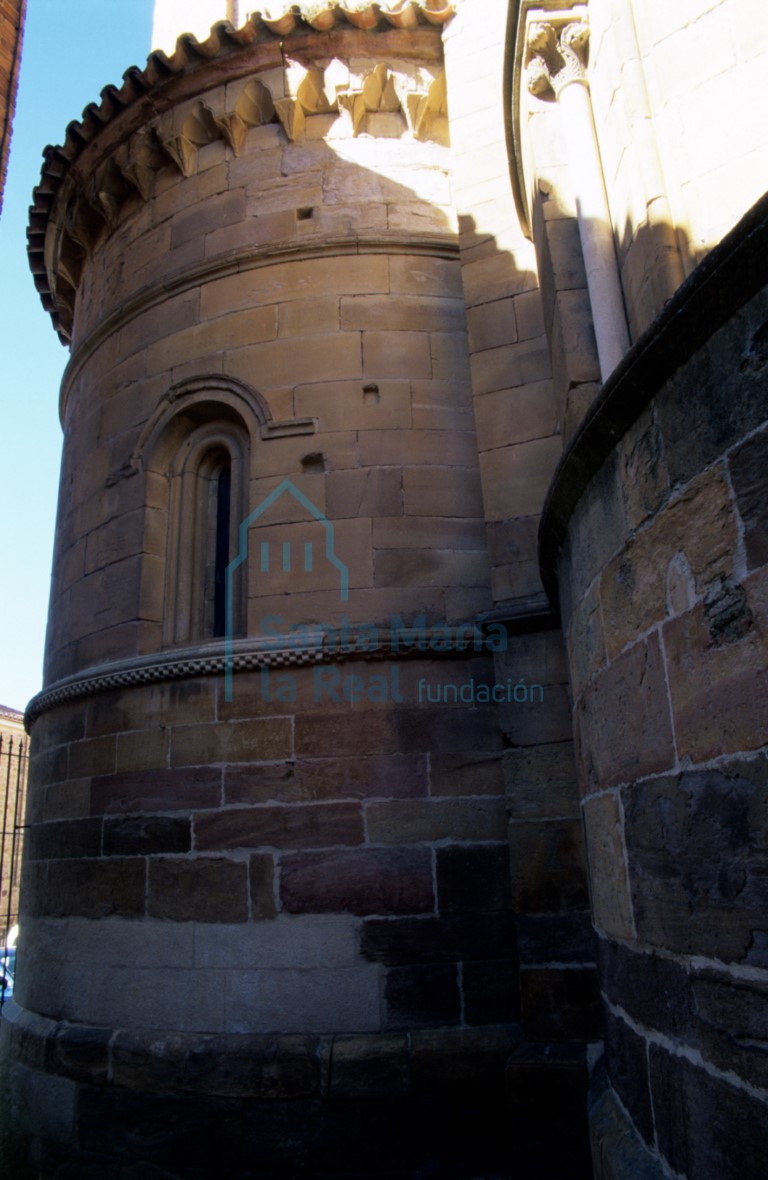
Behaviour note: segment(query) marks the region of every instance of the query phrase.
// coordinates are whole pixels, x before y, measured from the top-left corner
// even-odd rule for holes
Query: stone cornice
[[[359,127],[360,113],[375,101],[387,101],[386,79],[379,97],[375,83],[329,102],[314,83],[312,61],[340,59],[418,60],[438,66],[442,58],[440,26],[453,16],[454,4],[436,0],[405,1],[376,6],[352,0],[345,5],[291,4],[279,18],[254,15],[238,30],[225,20],[216,24],[204,43],[189,34],[181,36],[171,57],[158,50],[151,53],[143,70],[133,66],[124,73],[122,87],[108,86],[101,91],[101,103],[86,106],[81,120],[69,124],[63,145],[46,147],[40,182],[34,190],[28,229],[28,256],[36,287],[63,341],[69,338],[73,301],[83,257],[103,232],[111,232],[127,199],[134,193],[146,200],[156,170],[173,163],[185,176],[193,165],[197,145],[221,135],[236,152],[246,129],[261,122],[279,120],[289,137],[300,132],[305,115],[344,108]],[[215,88],[289,63],[304,62],[307,85],[291,80],[282,99],[260,93],[220,116],[204,109],[198,113],[200,140],[194,130],[159,141],[150,129],[164,113]],[[400,104],[412,133],[420,137],[433,110],[440,111],[444,92],[400,95]],[[76,216],[74,206],[84,200],[85,208]]]
[[[275,669],[301,667],[349,661],[372,661],[423,658],[459,658],[478,655],[484,649],[481,640],[483,623],[456,626],[445,624],[416,629],[417,640],[409,646],[407,634],[415,628],[406,623],[402,632],[376,627],[377,637],[374,645],[364,626],[359,625],[343,632],[320,628],[302,628],[301,634],[234,640],[231,653],[225,640],[109,662],[55,682],[31,699],[24,715],[25,727],[29,733],[36,719],[59,705],[114,689],[160,682],[224,674],[230,664],[235,673],[271,668]],[[478,637],[476,641],[468,636],[473,626]]]

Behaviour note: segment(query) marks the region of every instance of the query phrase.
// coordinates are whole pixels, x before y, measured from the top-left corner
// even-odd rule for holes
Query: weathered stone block
[[[554,743],[507,750],[504,754],[504,773],[508,809],[511,817],[524,819],[563,818],[576,818],[578,814],[578,794],[572,741]]]
[[[764,1047],[768,1037],[765,985],[760,980],[737,981],[729,973],[706,970],[694,976],[691,982],[691,1002],[696,1012],[698,1041],[703,1057],[717,1067],[735,1074],[749,1084],[760,1089],[765,1089],[768,1078],[768,1064]]]
[[[582,789],[601,789],[671,767],[675,759],[665,673],[657,634],[653,633],[617,657],[589,687],[576,704],[574,719],[577,741],[577,753]],[[623,734],[619,744],[614,737],[619,728]],[[608,723],[607,718],[615,718],[615,723]]]
[[[659,1046],[650,1045],[650,1070],[658,1148],[678,1174],[699,1176],[704,1180],[738,1180],[758,1174],[759,1163],[768,1149],[768,1123],[765,1104],[756,1096],[706,1072],[684,1058],[672,1056]]]
[[[244,190],[235,188],[217,195],[208,194],[198,204],[176,214],[172,220],[171,248],[176,248],[193,239],[198,239],[224,225],[228,225],[244,220],[246,213]]]
[[[528,382],[514,389],[503,389],[476,397],[474,402],[477,425],[477,440],[479,448],[484,451],[554,435],[557,429],[557,409],[551,381]]]
[[[436,872],[438,907],[440,914],[479,912],[509,909],[510,903],[510,885],[509,852],[507,847],[485,844],[477,846],[438,848],[436,855]]]
[[[584,805],[584,820],[591,885],[593,917],[596,926],[610,935],[620,938],[631,938],[634,932],[632,903],[630,897],[627,856],[621,808],[617,795],[610,793],[587,798]]]
[[[364,470],[333,472],[327,476],[326,497],[326,510],[329,518],[334,520],[347,517],[391,517],[403,511],[402,481],[404,476],[399,468],[385,469],[370,467]]]
[[[492,961],[488,962],[463,962],[461,969],[461,988],[463,1000],[463,1020],[470,1025],[508,1024],[520,1020],[519,980],[516,963],[510,961]]]
[[[672,959],[638,951],[601,937],[598,941],[601,985],[608,1002],[624,1009],[636,1023],[654,1029],[671,1037],[692,1040],[694,1024],[694,1003],[688,972]]]
[[[470,800],[454,799],[428,801],[414,800],[402,800],[369,804],[366,809],[366,825],[370,841],[395,844],[450,839],[457,841],[493,841],[502,839],[506,830],[506,815],[502,800],[475,799]]]
[[[261,847],[306,848],[360,844],[363,839],[363,822],[359,806],[353,803],[324,803],[316,805],[310,804],[229,808],[215,812],[195,813],[193,819],[196,849],[203,851]]]
[[[371,919],[363,924],[361,936],[361,952],[364,957],[391,966],[437,962],[505,960],[516,961],[516,943],[513,917],[507,913],[458,915],[441,918],[430,916],[381,920]]]
[[[291,1036],[273,1037],[240,1035],[195,1037],[185,1055],[184,1064],[184,1088],[191,1091],[228,1097],[248,1097],[271,1100],[304,1098],[320,1093],[320,1065],[317,1042],[314,1038]]]
[[[729,456],[728,462],[739,512],[745,529],[744,537],[749,567],[755,568],[768,563],[768,529],[765,518],[765,504],[768,498],[768,432],[764,430],[746,442]]]
[[[541,511],[551,478],[562,449],[562,442],[558,435],[547,438],[536,438],[510,447],[501,447],[481,454],[480,461],[483,491],[487,516],[493,521],[501,521],[513,516],[533,516]]]
[[[363,374],[370,378],[387,378],[430,377],[432,370],[429,335],[425,333],[400,331],[396,332],[375,331],[367,331],[362,334],[363,356]]]
[[[434,903],[432,881],[431,858],[428,849],[361,849],[348,851],[336,850],[319,853],[298,853],[292,856],[283,856],[281,863],[280,891],[283,908],[292,913],[320,913],[337,912],[359,914],[406,914],[432,911]]]
[[[101,820],[97,818],[78,818],[45,823],[34,824],[26,831],[24,848],[25,854],[30,860],[65,859],[95,857],[101,855]]]
[[[761,625],[754,626],[755,616],[764,617],[763,597],[768,579],[763,571],[745,578],[740,593],[733,596],[730,608],[718,617],[716,601],[709,610],[706,604],[697,606],[686,614],[665,624],[664,634],[676,735],[680,756],[690,756],[696,763],[730,752],[736,753],[757,748],[764,742],[765,651]]]
[[[357,798],[383,798],[420,797],[428,794],[430,777],[427,756],[390,754],[354,757],[305,759],[296,764],[296,780],[302,797],[310,799]]]
[[[174,767],[199,766],[228,762],[278,761],[292,756],[292,737],[290,721],[284,718],[257,718],[246,721],[193,726],[176,726],[171,731],[171,762]]]
[[[145,863],[143,858],[111,858],[107,860],[94,859],[51,862],[48,867],[45,912],[54,917],[77,915],[89,918],[103,918],[114,914],[129,918],[143,917],[145,908],[144,887]]]
[[[685,953],[707,954],[714,958],[744,960],[751,948],[755,931],[765,927],[759,901],[764,879],[762,836],[768,802],[764,761],[740,762],[726,767],[659,778],[633,787],[626,796],[626,837],[637,933],[646,941]]]
[[[606,1055],[608,1072],[612,1084],[641,1134],[648,1143],[653,1143],[654,1126],[651,1096],[648,1061],[648,1046],[646,1040],[635,1033],[624,1020],[606,1009],[604,1014]]]
[[[461,1008],[457,966],[453,964],[434,964],[392,968],[387,972],[385,991],[386,1014],[385,1028],[409,1028],[442,1027],[459,1023]]]
[[[45,1063],[48,1072],[62,1074],[79,1081],[91,1083],[106,1083],[109,1064],[109,1043],[112,1035],[109,1029],[80,1025],[63,1024],[58,1027],[55,1034],[46,1044]]]
[[[222,796],[222,770],[214,768],[199,767],[187,769],[163,769],[96,777],[91,786],[91,815],[132,812],[147,812],[190,811],[195,808],[219,806]]]
[[[520,999],[523,1025],[526,1039],[533,1041],[589,1041],[600,1037],[601,1026],[598,981],[596,970],[591,969],[551,967],[543,968],[526,967],[520,970]]]
[[[217,922],[245,922],[248,918],[247,895],[247,865],[221,858],[175,859],[169,858],[159,858],[150,860],[148,871],[148,916],[180,921]]]
[[[334,1038],[330,1066],[329,1094],[333,1097],[343,1097],[384,1098],[389,1096],[406,1094],[410,1086],[410,1066],[406,1034],[380,1033],[374,1039],[370,1036],[339,1036]]]
[[[582,827],[580,821],[568,820],[514,822],[510,826],[510,849],[512,880],[512,899],[515,910],[522,913],[551,912],[585,908],[587,903],[586,870]]]
[[[521,965],[530,966],[546,963],[593,964],[596,955],[595,938],[589,911],[561,914],[519,914],[517,920],[518,940]]]
[[[462,473],[462,479],[457,479],[456,472],[449,469],[425,467],[413,469],[406,469],[403,473],[404,508],[407,515],[438,517],[470,517],[483,518],[483,502],[479,477],[473,472]]]
[[[186,853],[191,847],[190,819],[163,816],[153,817],[131,816],[104,820],[104,854],[108,856],[121,855],[146,855],[164,853]]]

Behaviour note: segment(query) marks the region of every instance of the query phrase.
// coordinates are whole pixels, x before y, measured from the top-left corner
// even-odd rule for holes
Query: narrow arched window
[[[174,644],[225,637],[227,629],[226,570],[236,552],[238,526],[246,511],[247,466],[247,436],[235,423],[216,421],[198,426],[190,432],[179,447],[171,473],[166,588],[166,603],[163,633],[165,644]],[[235,573],[233,589],[232,635],[239,635],[245,632],[245,569],[239,568]]]
[[[212,616],[213,636],[224,636],[226,627],[226,570],[232,556],[230,550],[231,516],[231,465],[228,461],[218,473],[215,486],[214,566]]]

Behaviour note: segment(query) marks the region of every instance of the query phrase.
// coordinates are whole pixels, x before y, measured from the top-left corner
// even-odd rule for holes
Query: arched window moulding
[[[253,444],[273,438],[314,433],[315,421],[307,418],[275,423],[262,396],[244,383],[215,374],[190,378],[170,388],[152,418],[147,422],[128,468],[159,479],[147,483],[147,535],[166,537],[162,561],[162,593],[148,593],[147,598],[162,603],[162,616],[155,620],[162,647],[209,641],[224,636],[224,570],[236,550],[238,524],[247,515],[249,483],[259,469]],[[242,567],[233,586],[233,635],[246,634],[246,570]],[[146,562],[145,578],[153,581],[159,574]]]

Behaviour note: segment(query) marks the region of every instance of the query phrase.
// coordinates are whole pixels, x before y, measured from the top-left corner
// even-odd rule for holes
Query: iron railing
[[[11,929],[18,922],[19,902],[19,886],[25,798],[27,777],[28,744],[24,739],[0,734],[0,814],[2,821],[0,832],[0,931],[5,931],[0,938],[0,947],[5,947]],[[0,983],[0,1007],[3,1003],[5,987]]]

